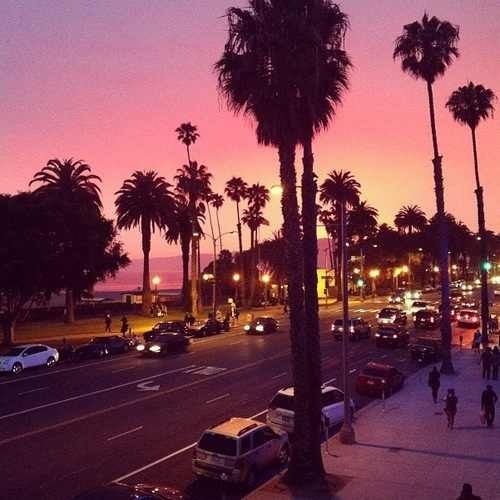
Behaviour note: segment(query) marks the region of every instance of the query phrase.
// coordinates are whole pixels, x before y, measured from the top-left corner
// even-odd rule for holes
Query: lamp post
[[[198,231],[194,231],[192,235],[191,265],[191,312],[193,316],[197,317],[199,313],[199,305],[198,282],[198,275],[199,271],[198,264],[198,256],[199,238],[200,234]]]
[[[371,279],[372,296],[375,297],[376,293],[376,278],[378,278],[380,274],[380,270],[378,269],[371,269],[369,272],[369,276]]]
[[[239,283],[241,279],[241,277],[239,273],[234,273],[232,277],[233,281],[235,284],[235,299],[237,305],[239,298]]]
[[[155,302],[156,304],[159,302],[158,289],[158,285],[160,284],[161,280],[159,276],[157,275],[155,275],[152,279],[152,284],[154,285],[155,289]]]
[[[261,280],[264,284],[264,298],[267,303],[268,295],[268,285],[270,281],[271,278],[269,274],[267,273],[266,273],[261,276]]]

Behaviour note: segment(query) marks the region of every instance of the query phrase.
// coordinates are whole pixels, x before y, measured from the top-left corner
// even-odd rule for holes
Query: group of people
[[[499,369],[500,365],[500,351],[497,346],[494,346],[493,349],[486,347],[483,351],[480,357],[480,363],[482,366],[482,375],[483,379],[491,380],[490,379],[492,376],[493,380],[498,380]]]
[[[486,423],[487,427],[492,427],[495,417],[495,407],[498,400],[498,397],[492,386],[488,384],[482,393],[481,398],[481,403],[480,418],[482,423]],[[447,389],[447,394],[444,399],[445,403],[444,411],[447,417],[448,427],[449,429],[453,429],[458,406],[458,400],[454,388]],[[428,384],[431,389],[434,403],[438,403],[438,396],[440,385],[440,374],[435,365],[428,377]]]
[[[123,336],[129,332],[130,328],[127,317],[123,315],[120,321],[121,325],[120,328],[120,332]],[[105,326],[105,333],[112,333],[112,318],[110,313],[106,313],[104,320]]]

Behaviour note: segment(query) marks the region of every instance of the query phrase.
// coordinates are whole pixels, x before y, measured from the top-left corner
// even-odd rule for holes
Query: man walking
[[[492,356],[492,372],[493,380],[498,380],[499,369],[500,365],[500,351],[496,345],[493,349]]]
[[[448,389],[447,395],[445,399],[445,412],[447,416],[448,424],[448,429],[453,429],[454,425],[455,416],[457,412],[457,407],[458,399],[455,394],[455,389]]]
[[[496,394],[493,390],[491,385],[487,385],[487,389],[483,391],[481,399],[481,408],[484,413],[487,427],[492,427],[495,416],[495,406],[498,400],[498,398]]]
[[[437,403],[438,399],[438,393],[440,385],[440,374],[435,365],[428,377],[428,384],[432,391],[432,395],[434,403]]]
[[[111,322],[112,324],[111,316],[108,312],[105,317],[105,333],[111,333]]]
[[[481,355],[480,361],[482,364],[483,371],[482,372],[482,378],[485,379],[490,380],[491,376],[492,356],[491,348],[488,347],[487,346]]]

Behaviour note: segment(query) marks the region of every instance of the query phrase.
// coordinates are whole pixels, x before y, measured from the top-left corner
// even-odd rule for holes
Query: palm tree
[[[190,148],[191,144],[194,144],[199,137],[196,126],[191,124],[191,122],[183,123],[174,131],[177,133],[177,139],[181,142],[186,146],[188,160],[188,164],[192,163],[191,162],[190,153]]]
[[[246,197],[248,201],[249,206],[257,208],[264,208],[269,200],[270,198],[269,190],[264,186],[258,183],[249,186],[246,193]]]
[[[233,177],[227,181],[225,189],[226,194],[230,199],[236,203],[237,215],[237,226],[239,246],[239,254],[238,265],[240,277],[239,285],[240,287],[240,296],[242,299],[244,305],[246,305],[246,297],[244,292],[245,288],[245,284],[243,260],[243,253],[242,236],[240,214],[240,210],[239,205],[241,201],[247,197],[248,184],[240,177]]]
[[[70,226],[74,210],[87,209],[100,211],[102,205],[100,196],[101,192],[97,182],[102,182],[99,176],[91,174],[91,167],[81,160],[75,160],[71,159],[52,159],[48,161],[46,166],[36,173],[30,184],[39,183],[41,184],[33,193],[57,203],[58,209],[62,211],[62,215],[66,225]],[[65,292],[65,306],[66,312],[65,321],[72,324],[75,320],[75,300],[73,287],[68,283]]]
[[[341,220],[340,216],[342,202],[348,208],[359,204],[360,185],[358,181],[353,177],[350,171],[338,171],[334,170],[329,174],[327,178],[322,184],[320,188],[320,200],[325,203],[329,203],[334,210],[337,227],[336,231],[337,235],[337,267],[336,271],[337,299],[342,301],[342,288],[340,282],[340,267],[339,260],[342,254],[342,244],[340,236],[341,231],[340,228]]]
[[[481,278],[481,308],[482,333],[485,339],[488,334],[489,309],[488,286],[488,273],[484,265],[488,258],[483,190],[480,182],[476,138],[476,129],[481,120],[489,118],[494,112],[493,101],[497,98],[492,90],[470,82],[468,85],[460,87],[452,93],[446,105],[457,122],[469,126],[471,131],[476,187],[475,191],[477,200],[478,220],[478,230],[480,238]]]
[[[191,246],[191,310],[193,315],[197,316],[199,312],[198,271],[197,245],[201,229],[199,222],[199,213],[204,214],[205,210],[205,201],[211,192],[211,179],[212,175],[205,165],[200,165],[195,161],[191,161],[190,163],[177,170],[177,174],[173,177],[176,181],[176,192],[186,198],[191,221],[192,232],[190,236]]]
[[[414,231],[422,231],[425,227],[427,223],[427,219],[424,213],[418,205],[408,205],[401,208],[396,215],[394,221],[395,226],[397,227],[399,231],[403,232],[407,231],[409,235],[412,235]]]
[[[211,204],[216,210],[216,218],[218,230],[218,237],[220,245],[220,251],[222,252],[223,247],[222,242],[220,222],[219,215],[219,209],[223,206],[224,202],[224,199],[222,195],[213,192],[209,200]]]
[[[446,233],[444,191],[444,185],[442,169],[442,157],[439,153],[435,119],[433,85],[438,77],[442,76],[459,53],[456,45],[459,39],[459,28],[446,21],[442,21],[434,16],[430,18],[425,13],[421,22],[417,21],[404,26],[402,35],[396,39],[393,58],[401,60],[402,70],[416,79],[421,79],[425,81],[427,88],[432,139],[434,157],[433,162],[437,214],[440,221],[438,238],[440,242],[439,262],[441,285],[441,297],[443,320],[441,324],[441,330],[444,354],[441,369],[442,373],[454,373],[451,357],[451,327],[448,266],[448,239]]]
[[[117,197],[115,201],[118,228],[128,230],[134,227],[139,227],[142,235],[142,249],[144,257],[143,268],[143,283],[142,310],[143,314],[149,314],[152,302],[150,279],[149,258],[151,247],[151,234],[157,229],[162,230],[174,224],[176,212],[176,200],[170,189],[171,185],[154,171],[135,171],[129,179],[125,180],[121,188],[115,193]]]

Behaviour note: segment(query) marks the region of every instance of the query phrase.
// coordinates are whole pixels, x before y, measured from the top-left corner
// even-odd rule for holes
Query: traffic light
[[[490,262],[486,261],[484,262],[482,262],[481,265],[482,270],[489,272],[491,270],[492,266],[492,264]]]

